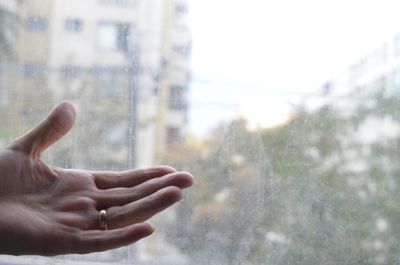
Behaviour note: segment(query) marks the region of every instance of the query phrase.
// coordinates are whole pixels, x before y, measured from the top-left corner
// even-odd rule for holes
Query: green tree
[[[398,192],[400,167],[399,158],[400,137],[396,131],[400,129],[400,99],[395,96],[389,96],[381,89],[374,94],[345,99],[353,101],[352,112],[329,105],[312,112],[299,107],[296,117],[285,125],[260,132],[247,131],[245,121],[234,121],[229,125],[218,128],[209,139],[201,143],[182,146],[169,153],[167,162],[195,173],[197,184],[190,197],[177,209],[178,215],[177,227],[171,227],[170,239],[192,258],[194,264],[397,264],[399,248],[396,241],[400,226],[399,196]],[[374,131],[383,131],[372,142],[366,137]]]

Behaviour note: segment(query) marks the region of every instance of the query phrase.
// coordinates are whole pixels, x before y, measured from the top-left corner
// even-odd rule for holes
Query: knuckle
[[[87,197],[79,197],[76,202],[76,206],[78,210],[82,210],[86,211],[91,210],[96,208],[96,203],[94,199]]]

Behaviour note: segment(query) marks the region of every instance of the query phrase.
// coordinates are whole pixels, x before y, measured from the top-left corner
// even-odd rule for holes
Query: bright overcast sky
[[[192,132],[200,136],[214,126],[218,120],[231,118],[234,112],[256,102],[264,102],[271,107],[259,111],[265,118],[267,113],[285,111],[284,106],[280,111],[278,105],[287,102],[308,92],[314,91],[325,81],[344,70],[354,61],[378,47],[385,41],[390,40],[396,32],[400,31],[400,1],[377,0],[373,1],[363,0],[274,0],[191,0],[191,23],[193,39],[192,69],[194,78],[191,88],[191,107],[190,124]],[[246,111],[254,115],[255,103],[252,110]]]

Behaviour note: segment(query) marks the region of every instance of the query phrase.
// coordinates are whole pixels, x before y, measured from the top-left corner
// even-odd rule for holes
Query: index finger
[[[99,189],[108,189],[122,187],[132,187],[143,183],[151,179],[161,177],[168,174],[172,173],[177,171],[175,169],[169,166],[158,166],[142,169],[137,169],[120,172],[104,171],[99,171],[89,172],[94,178],[96,185]]]

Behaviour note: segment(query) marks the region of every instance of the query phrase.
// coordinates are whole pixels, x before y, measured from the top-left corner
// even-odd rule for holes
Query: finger
[[[74,123],[76,116],[75,108],[71,103],[67,102],[62,102],[55,107],[50,113],[47,118],[43,121],[36,127],[27,133],[16,140],[10,147],[27,153],[32,155],[35,157],[39,157],[42,152],[48,147],[57,141],[65,135],[72,127]]]
[[[113,206],[119,206],[123,205],[139,200],[152,194],[160,190],[169,186],[173,186],[182,189],[192,186],[193,182],[193,176],[186,172],[176,172],[158,178],[154,178],[147,181],[139,185],[129,188],[117,188],[102,190],[97,193],[97,198],[95,198],[96,203],[100,208],[105,209],[109,208]]]
[[[169,207],[182,199],[182,193],[180,189],[176,187],[167,187],[147,197],[135,202],[122,206],[112,207],[107,210],[107,224],[110,229],[114,229],[119,228],[133,224],[142,222],[146,220]]]
[[[126,227],[119,229],[103,231],[96,230],[80,232],[73,236],[73,241],[71,248],[71,253],[82,254],[104,251],[128,245],[133,243],[139,240],[152,234],[154,230],[148,223],[144,223],[142,224],[137,224]]]
[[[174,168],[167,166],[160,166],[156,167],[152,167],[145,169],[138,169],[121,172],[89,172],[93,175],[96,184],[99,189],[106,189],[122,187],[130,187],[138,185],[142,183],[151,179],[160,177],[170,173],[177,172]]]

